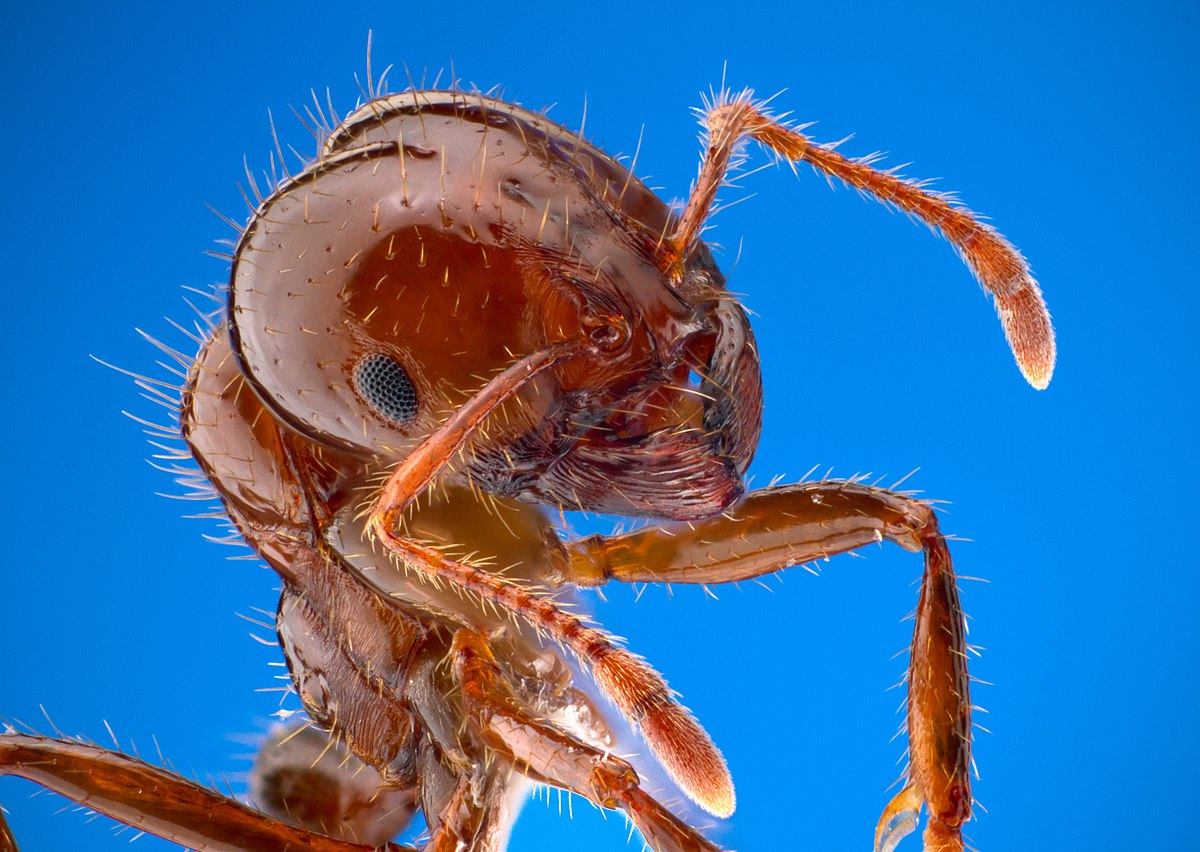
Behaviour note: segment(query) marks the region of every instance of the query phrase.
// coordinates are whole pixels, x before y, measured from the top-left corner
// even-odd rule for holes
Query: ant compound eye
[[[359,360],[354,369],[353,380],[355,390],[378,414],[398,425],[406,424],[414,418],[418,410],[417,395],[411,380],[401,364],[391,356],[383,353],[371,353]]]

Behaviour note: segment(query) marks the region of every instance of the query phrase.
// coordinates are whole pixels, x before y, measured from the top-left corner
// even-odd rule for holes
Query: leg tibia
[[[910,658],[908,712],[911,780],[922,790],[931,820],[926,832],[928,850],[930,836],[957,836],[963,823],[971,816],[970,780],[971,712],[966,654],[965,625],[948,549],[941,535],[932,535],[925,541],[926,571],[923,579]]]
[[[312,852],[366,852],[374,847],[339,840],[278,821],[200,785],[128,755],[104,750],[88,743],[19,734],[1,734],[0,739],[0,774],[16,775],[38,783],[87,807],[143,831],[190,848],[230,852],[280,852],[302,849]],[[389,843],[385,849],[400,852],[403,848]]]

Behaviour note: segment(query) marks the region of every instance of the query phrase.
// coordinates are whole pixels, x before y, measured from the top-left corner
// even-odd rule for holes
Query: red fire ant
[[[821,146],[769,116],[749,95],[719,97],[704,110],[708,150],[688,202],[678,215],[612,158],[544,117],[493,98],[456,91],[416,91],[373,99],[325,133],[317,159],[262,200],[237,242],[225,310],[190,366],[180,409],[181,434],[239,532],[283,580],[276,629],[311,727],[265,748],[254,786],[262,813],[134,758],[80,742],[10,732],[0,735],[0,771],[29,778],[138,828],[196,848],[253,850],[385,848],[416,809],[429,823],[427,850],[502,850],[526,778],[625,812],[655,851],[718,849],[646,792],[632,766],[610,752],[611,725],[577,680],[577,664],[644,739],[682,791],[715,816],[734,812],[734,786],[720,752],[656,671],[570,607],[570,590],[614,581],[725,584],[887,539],[925,557],[908,678],[910,766],[906,783],[878,821],[876,850],[892,850],[926,806],[925,850],[962,850],[961,827],[970,817],[970,706],[963,622],[949,551],[927,503],[858,482],[822,481],[745,491],[743,478],[759,439],[762,395],[758,355],[747,316],[726,286],[700,233],[740,141],[752,138],[782,158],[810,165],[921,220],[945,234],[991,295],[1021,370],[1034,387],[1046,387],[1054,366],[1054,336],[1040,292],[1020,254],[995,231],[946,198]],[[608,512],[661,522],[632,532],[564,542],[547,520],[547,509]],[[16,847],[0,821],[0,851]]]

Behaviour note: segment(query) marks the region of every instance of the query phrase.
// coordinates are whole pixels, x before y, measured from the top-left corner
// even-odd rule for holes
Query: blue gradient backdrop
[[[156,356],[134,327],[177,341],[162,317],[189,318],[181,288],[219,282],[226,266],[202,253],[231,232],[205,205],[242,219],[241,164],[269,165],[271,109],[285,141],[308,153],[312,142],[288,111],[326,85],[343,111],[356,101],[369,28],[375,31],[375,67],[405,63],[418,79],[453,64],[458,76],[578,127],[586,96],[588,136],[608,151],[631,153],[645,128],[638,173],[670,198],[684,197],[698,162],[693,106],[722,76],[777,98],[822,141],[857,134],[842,150],[855,156],[878,150],[988,215],[1029,257],[1058,323],[1061,364],[1048,392],[1031,391],[1012,364],[991,307],[944,241],[804,169],[765,168],[723,198],[753,197],[714,218],[722,264],[756,316],[767,390],[764,439],[753,469],[757,484],[819,468],[886,475],[950,503],[944,520],[961,572],[990,582],[963,584],[974,640],[987,649],[973,671],[994,686],[979,686],[978,817],[968,830],[979,849],[1193,849],[1196,787],[1200,580],[1195,552],[1197,309],[1197,4],[818,4],[793,13],[754,3],[657,11],[653,5],[359,4],[353,7],[241,2],[187,7],[65,5],[7,13],[0,66],[4,153],[0,231],[4,238],[4,556],[0,584],[0,714],[46,729],[41,705],[62,730],[106,741],[103,719],[144,753],[161,752],[183,771],[240,785],[245,755],[275,709],[270,650],[250,640],[237,612],[274,608],[274,575],[201,539],[212,525],[180,517],[195,508],[154,495],[176,489],[143,461],[150,450],[122,409],[155,416],[127,379],[88,357],[152,373]],[[866,848],[900,760],[898,680],[920,559],[891,547],[829,562],[818,577],[799,571],[707,597],[698,589],[609,589],[595,607],[602,621],[662,669],[725,751],[739,787],[739,811],[714,835],[737,850]],[[22,781],[1,780],[0,796],[25,851],[127,848],[103,819],[92,823]],[[625,823],[575,800],[571,819],[554,797],[526,806],[512,849],[627,849]],[[168,848],[146,837],[137,850]]]

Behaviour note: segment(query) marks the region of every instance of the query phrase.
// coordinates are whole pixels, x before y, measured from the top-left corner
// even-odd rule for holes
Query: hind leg
[[[372,847],[339,839],[278,820],[165,769],[153,766],[135,757],[76,740],[52,738],[15,733],[0,733],[0,773],[26,778],[98,812],[143,831],[190,848],[236,852],[294,852],[301,849],[311,852],[364,852]],[[0,852],[16,852],[15,841],[0,821]],[[376,848],[394,852],[416,852],[388,842]]]

